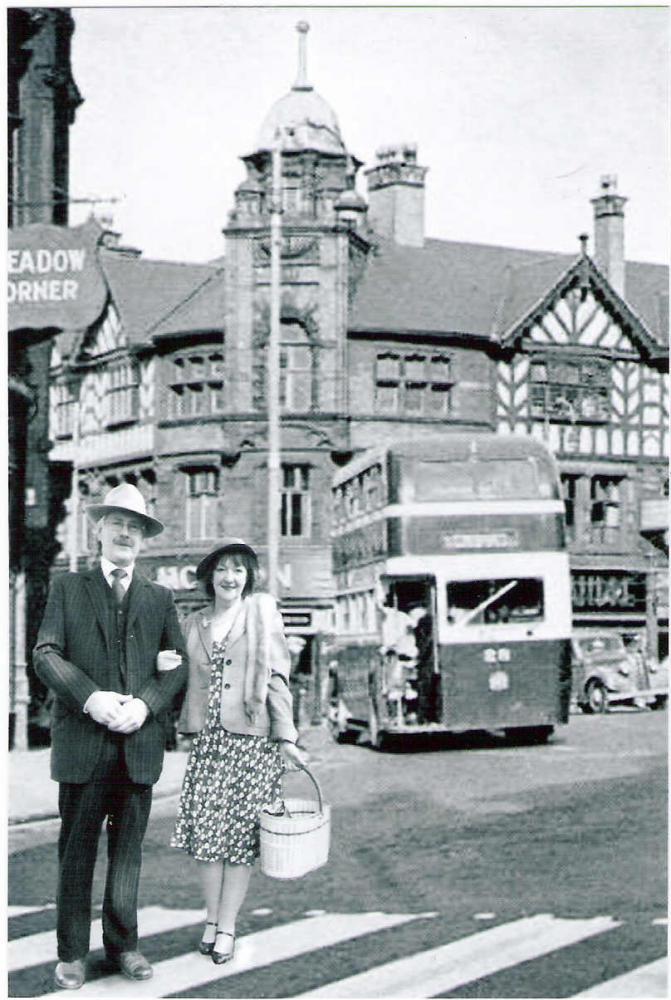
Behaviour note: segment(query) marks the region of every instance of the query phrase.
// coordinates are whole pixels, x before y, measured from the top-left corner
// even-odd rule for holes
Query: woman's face
[[[229,605],[241,597],[247,580],[247,571],[244,565],[233,556],[223,555],[215,566],[212,577],[212,585],[215,599],[219,604]]]

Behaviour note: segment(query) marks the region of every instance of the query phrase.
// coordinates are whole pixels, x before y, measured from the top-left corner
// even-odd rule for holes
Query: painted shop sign
[[[195,589],[197,585],[196,572],[197,563],[184,565],[174,564],[159,564],[150,569],[156,583],[174,591],[186,591]],[[291,588],[291,563],[286,563],[278,568],[278,579],[281,586],[286,589]],[[263,582],[265,575],[265,569],[261,565],[258,578]]]
[[[646,601],[645,590],[645,579],[643,574],[603,572],[573,572],[572,577],[572,605],[574,610],[591,611],[620,610],[629,610],[645,612]]]
[[[99,318],[107,300],[108,290],[98,259],[98,246],[103,230],[94,219],[72,228],[42,224],[33,224],[9,230],[7,267],[8,273],[7,298],[9,310],[9,329],[85,329]]]

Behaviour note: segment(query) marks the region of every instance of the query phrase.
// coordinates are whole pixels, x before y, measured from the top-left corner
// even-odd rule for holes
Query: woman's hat
[[[114,512],[133,513],[142,521],[145,536],[152,537],[161,533],[164,529],[164,525],[157,519],[147,514],[145,500],[139,489],[130,483],[123,483],[108,491],[102,503],[87,505],[86,512],[93,522],[98,522],[104,515]]]
[[[231,537],[226,537],[221,541],[217,547],[200,561],[196,569],[196,576],[198,580],[206,578],[224,553],[230,551],[241,551],[246,553],[256,560],[257,555],[254,549],[241,538]]]

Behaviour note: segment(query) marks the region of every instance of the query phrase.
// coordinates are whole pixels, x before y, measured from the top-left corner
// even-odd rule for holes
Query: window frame
[[[293,540],[298,539],[310,539],[312,535],[312,503],[310,475],[312,470],[308,463],[281,463],[282,480],[280,492],[280,537]],[[293,526],[295,514],[294,507],[294,498],[298,498],[298,516],[300,520],[300,531],[284,530]],[[287,473],[292,473],[295,481],[291,483],[287,482]]]

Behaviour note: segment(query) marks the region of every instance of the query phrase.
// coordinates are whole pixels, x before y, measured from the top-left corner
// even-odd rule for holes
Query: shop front
[[[573,625],[575,629],[591,628],[613,630],[620,634],[627,645],[635,645],[649,650],[649,655],[661,659],[668,654],[668,588],[664,588],[666,580],[656,571],[623,569],[581,568],[572,570],[572,593]]]

